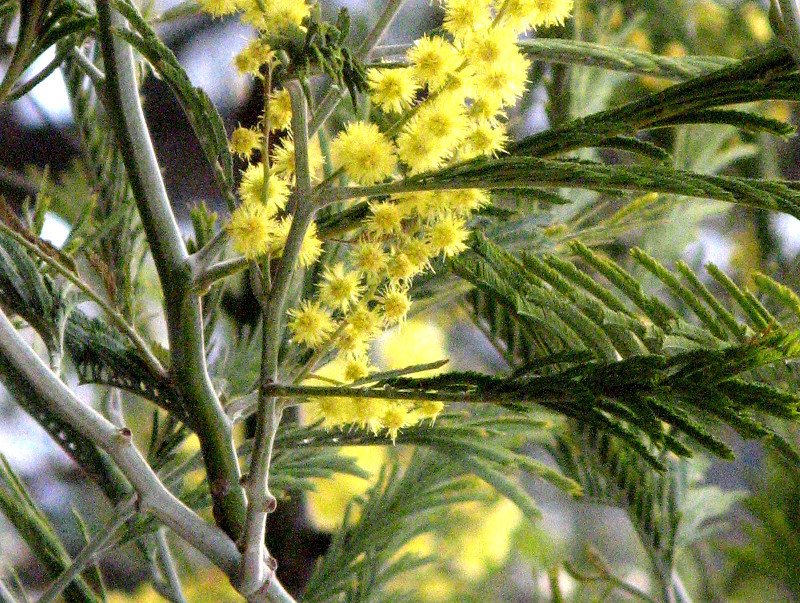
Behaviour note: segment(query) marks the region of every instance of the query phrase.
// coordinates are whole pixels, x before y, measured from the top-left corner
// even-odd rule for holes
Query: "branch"
[[[239,482],[240,476],[238,461],[232,439],[231,425],[213,388],[206,365],[202,309],[199,295],[192,288],[192,266],[169,202],[144,118],[137,86],[133,53],[130,45],[112,35],[112,26],[121,30],[128,27],[121,16],[111,11],[110,0],[98,0],[97,7],[100,39],[107,84],[107,108],[154,260],[164,294],[166,314],[174,380],[182,395],[190,427],[198,434],[207,470],[216,522],[231,538],[238,538],[242,528],[246,504],[244,492]]]
[[[283,321],[288,293],[303,240],[314,214],[308,158],[308,109],[304,93],[299,81],[291,80],[285,84],[292,103],[292,126],[295,138],[295,162],[296,182],[294,215],[283,253],[277,264],[274,281],[265,302],[262,335],[262,360],[253,451],[246,486],[249,503],[243,541],[243,561],[239,587],[246,593],[258,588],[265,581],[263,558],[271,559],[265,546],[266,516],[274,510],[277,502],[269,489],[269,472],[274,441],[283,411],[283,404],[267,393],[267,388],[278,379],[279,348],[284,329]]]
[[[162,523],[195,548],[233,579],[237,574],[241,558],[235,544],[223,531],[208,524],[168,490],[164,486],[133,443],[131,431],[126,428],[119,429],[92,408],[80,401],[68,387],[52,373],[14,328],[7,316],[0,309],[0,377],[13,393],[42,399],[47,403],[53,414],[92,441],[112,458],[138,494],[140,512],[150,512]],[[273,579],[258,593],[249,599],[253,603],[268,601],[281,603],[293,601],[277,580]]]

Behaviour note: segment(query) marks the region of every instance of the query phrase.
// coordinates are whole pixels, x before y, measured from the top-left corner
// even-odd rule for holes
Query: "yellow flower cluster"
[[[572,0],[442,0],[445,13],[443,33],[423,36],[406,53],[407,66],[370,69],[367,77],[372,104],[395,123],[382,129],[371,121],[351,121],[329,144],[332,166],[356,185],[368,186],[439,168],[458,161],[502,153],[506,144],[505,109],[517,102],[524,92],[530,63],[517,46],[518,37],[529,28],[564,22],[572,9]],[[403,193],[367,200],[367,215],[344,244],[348,252],[322,270],[317,291],[289,313],[288,327],[294,342],[314,351],[308,369],[332,352],[338,352],[338,382],[353,382],[371,371],[367,354],[371,342],[386,329],[404,322],[411,306],[409,290],[414,277],[430,269],[435,259],[452,257],[466,249],[467,223],[472,213],[489,202],[488,194],[478,189]],[[232,214],[228,229],[235,250],[249,259],[281,255],[292,219],[284,213],[295,177],[290,98],[284,90],[271,91],[265,120],[279,140],[268,158],[263,157],[264,133],[242,128],[233,132],[231,150],[251,163],[243,173],[239,191],[242,203]],[[384,431],[393,439],[402,428],[438,414],[442,404],[419,405],[371,400],[326,400],[318,405],[327,426],[357,424],[376,433]],[[275,31],[300,26],[309,9],[303,0],[233,0],[244,19],[266,33],[268,22]],[[264,66],[276,58],[267,40],[274,40],[274,31],[251,43],[235,60],[240,70],[260,77]],[[312,223],[304,241],[299,263],[307,267],[319,258],[323,246]],[[309,164],[313,178],[318,176],[324,161],[318,141],[310,141]],[[258,148],[262,151],[260,161],[250,158]],[[211,3],[224,0],[204,0],[211,12]]]

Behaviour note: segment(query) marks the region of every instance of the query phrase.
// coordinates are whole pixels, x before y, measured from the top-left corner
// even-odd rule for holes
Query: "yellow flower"
[[[369,375],[371,369],[368,358],[362,355],[363,356],[352,356],[346,360],[344,372],[344,380],[347,382],[352,382],[357,381]]]
[[[402,231],[402,224],[403,214],[401,209],[397,204],[389,202],[370,202],[369,207],[372,215],[367,222],[367,226],[371,232],[379,236],[383,236],[396,234]]]
[[[270,0],[266,1],[256,0],[242,0],[244,12],[241,20],[252,25],[266,34],[272,36],[285,34],[290,29],[300,27],[303,21],[310,13],[310,6],[302,0]]]
[[[478,70],[502,61],[510,54],[516,50],[516,34],[503,27],[493,27],[485,30],[473,32],[464,39],[463,52],[469,62]]]
[[[384,317],[389,325],[403,322],[411,306],[411,302],[408,297],[407,290],[398,286],[389,286],[379,300],[383,310]]]
[[[270,177],[265,192],[264,185],[264,164],[260,162],[248,167],[243,174],[239,189],[240,195],[244,203],[259,203],[265,206],[272,216],[281,209],[285,208],[286,200],[289,194],[289,186],[285,181],[274,174]]]
[[[270,62],[274,59],[274,53],[270,46],[259,37],[250,41],[246,47],[234,57],[234,65],[239,72],[243,74],[249,74],[255,76],[260,76],[260,70],[263,65]]]
[[[381,325],[381,321],[380,317],[375,310],[370,309],[362,303],[355,308],[348,314],[347,319],[348,325],[357,333],[362,334],[365,338],[370,338],[375,335]]]
[[[463,219],[456,218],[452,216],[446,216],[430,228],[427,234],[429,244],[434,251],[443,253],[445,257],[450,257],[459,254],[467,248],[465,242],[469,235],[469,231],[465,227],[465,223]]]
[[[322,252],[322,242],[317,235],[317,227],[315,222],[311,222],[310,226],[305,233],[298,258],[298,262],[301,266],[306,267],[311,265],[318,259]],[[281,255],[285,246],[292,223],[292,217],[288,216],[281,219],[278,226],[275,239],[270,249],[271,252],[277,256]]]
[[[391,259],[388,266],[388,273],[392,282],[407,284],[413,276],[421,272],[421,268],[416,265],[405,253],[400,252],[396,252]]]
[[[412,424],[409,414],[409,407],[406,403],[398,402],[390,402],[385,410],[381,421],[393,443],[394,443],[398,434],[399,430]]]
[[[445,16],[443,24],[444,29],[452,34],[455,38],[459,39],[463,38],[474,30],[485,28],[490,24],[491,19],[487,0],[444,0],[443,3],[445,12]]]
[[[276,148],[273,153],[272,166],[274,173],[284,178],[290,182],[294,182],[295,178],[295,147],[292,133],[284,137]],[[309,141],[308,148],[308,154],[309,172],[312,179],[319,179],[324,161],[319,141],[316,136]]]
[[[378,342],[378,354],[381,366],[387,369],[398,369],[413,365],[435,362],[447,357],[447,348],[445,335],[442,329],[426,320],[416,318],[408,321],[402,328],[394,329],[388,332]],[[429,376],[443,372],[444,366],[434,370],[417,373],[414,376]]]
[[[232,214],[227,229],[235,250],[243,255],[248,259],[254,259],[267,253],[276,235],[278,226],[276,221],[271,218],[272,214],[267,207],[260,203],[244,202]]]
[[[449,211],[458,216],[466,217],[474,211],[490,203],[489,195],[484,191],[480,189],[461,189],[457,190],[448,190],[436,192],[436,205],[443,211]]]
[[[290,95],[287,90],[283,89],[271,93],[268,108],[268,113],[271,131],[287,129],[291,123],[292,112]]]
[[[527,74],[530,64],[529,60],[521,54],[517,48],[505,56],[503,61],[493,63],[476,71],[475,79],[476,85],[476,93],[479,99],[484,99],[490,105],[506,106],[515,104],[524,92],[527,81]]]
[[[505,146],[509,139],[504,124],[498,124],[494,126],[488,121],[482,120],[472,126],[473,128],[466,138],[463,146],[459,150],[459,157],[463,159],[468,159],[480,155],[486,155],[495,156],[500,152],[504,150]]]
[[[366,240],[358,243],[351,253],[351,258],[353,263],[356,268],[364,273],[367,280],[375,280],[380,277],[387,264],[386,255],[383,250],[383,244]]]
[[[437,90],[445,84],[450,74],[456,71],[462,62],[458,49],[442,38],[437,36],[425,36],[416,41],[407,53],[407,57],[412,66],[414,76],[421,85],[427,84],[428,88],[433,91]]]
[[[235,0],[198,0],[201,10],[215,17],[219,17],[232,14],[238,10],[240,4]]]
[[[370,97],[373,103],[377,104],[383,111],[391,113],[399,113],[410,106],[413,101],[419,87],[414,80],[410,68],[375,68],[369,70],[367,76],[371,92]]]
[[[364,289],[360,282],[360,278],[357,272],[345,272],[343,263],[337,263],[332,267],[325,267],[322,277],[322,281],[319,285],[319,299],[327,307],[344,311],[352,304],[356,303]]]
[[[260,133],[248,128],[242,127],[237,127],[231,135],[230,145],[229,145],[231,152],[247,159],[255,148],[256,149],[261,143],[261,137]]]
[[[342,168],[352,180],[360,184],[368,185],[383,180],[391,175],[396,165],[396,160],[392,143],[383,135],[375,124],[364,122],[350,122],[346,127],[334,140],[331,145],[331,149],[334,160],[334,166]]]
[[[328,312],[322,308],[318,302],[304,300],[297,309],[293,309],[288,312],[290,319],[288,326],[292,334],[293,341],[303,344],[311,348],[317,347],[326,341],[335,328],[334,322]]]

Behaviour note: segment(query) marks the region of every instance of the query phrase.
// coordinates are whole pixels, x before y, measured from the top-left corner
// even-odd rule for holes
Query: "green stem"
[[[169,202],[143,114],[135,74],[135,65],[131,46],[111,35],[112,26],[126,27],[124,20],[110,9],[110,0],[98,0],[99,33],[107,84],[107,108],[150,248],[164,293],[169,342],[172,355],[172,376],[181,393],[193,429],[198,435],[207,470],[216,522],[234,541],[241,534],[247,502],[240,481],[238,461],[232,439],[232,427],[213,388],[206,365],[201,299],[193,289],[191,263]]]

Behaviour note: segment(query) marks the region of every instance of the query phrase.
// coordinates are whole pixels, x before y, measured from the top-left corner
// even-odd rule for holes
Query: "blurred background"
[[[568,600],[635,600],[619,589],[609,592],[588,578],[606,571],[647,591],[647,558],[623,512],[574,502],[538,483],[531,484],[546,519],[534,526],[500,503],[487,515],[462,508],[461,531],[473,534],[467,542],[456,533],[443,534],[437,545],[449,549],[453,572],[426,576],[419,600],[486,601],[543,601],[552,599],[554,583]],[[800,601],[800,480],[758,446],[731,437],[739,456],[735,462],[695,463],[698,505],[717,505],[722,514],[703,524],[703,537],[686,549],[677,566],[689,590],[700,601]],[[702,54],[747,57],[775,43],[764,4],[749,2],[631,0],[623,3],[581,2],[579,20],[539,35],[571,37],[675,56]],[[22,99],[0,109],[0,194],[18,208],[45,187],[54,200],[43,235],[57,245],[67,236],[79,200],[91,196],[79,162],[80,145],[61,74],[57,71]],[[800,223],[795,218],[709,202],[678,208],[665,223],[625,234],[619,243],[639,245],[666,264],[682,258],[694,267],[712,261],[743,283],[758,269],[796,290],[800,290]],[[26,417],[0,389],[0,450],[75,552],[82,544],[76,513],[92,528],[107,518],[109,510],[95,503],[101,497],[37,424]],[[237,75],[230,62],[254,34],[234,18],[221,20],[195,14],[160,26],[159,33],[176,54],[194,84],[203,88],[219,109],[228,128],[256,123],[262,101],[251,79]],[[564,69],[536,65],[531,76],[533,87],[509,122],[516,137],[547,128],[552,121],[593,112],[666,86],[664,81],[587,68]],[[168,87],[150,75],[142,87],[146,113],[168,190],[180,219],[187,224],[189,208],[201,202],[225,215],[202,152]],[[503,370],[504,362],[466,316],[451,307],[426,310],[401,331],[384,337],[372,354],[385,368],[451,358],[451,369]],[[679,165],[701,171],[800,178],[798,141],[744,135],[728,127],[688,128],[664,135]],[[270,528],[271,547],[288,587],[296,592],[330,539],[326,531],[342,508],[323,508],[326,491],[363,492],[363,484],[320,484],[320,498],[302,510],[299,503],[282,505]],[[155,593],[139,586],[148,577],[145,565],[134,551],[104,559],[104,575],[120,600],[160,600]],[[186,582],[189,601],[237,601],[235,593],[190,550],[179,546],[179,562],[193,577]],[[406,43],[441,23],[441,11],[426,0],[409,0],[383,43]],[[0,573],[13,568],[27,585],[43,580],[40,568],[7,522],[0,518]],[[360,39],[382,6],[355,1],[346,4],[353,14],[353,39]],[[795,107],[784,102],[763,107],[766,114],[796,123]],[[157,0],[144,8],[153,15],[178,7],[173,0]],[[592,200],[576,193],[576,204],[562,218],[569,220]],[[91,386],[77,388],[90,402],[99,395]],[[323,14],[334,15],[341,4],[322,2]],[[0,74],[5,67],[9,48],[0,49]],[[127,400],[129,419],[136,420],[135,401]],[[542,449],[533,448],[531,453],[548,460]],[[33,72],[53,58],[44,56]]]

